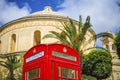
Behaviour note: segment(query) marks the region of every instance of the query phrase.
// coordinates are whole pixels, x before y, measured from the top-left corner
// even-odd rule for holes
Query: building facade
[[[52,11],[53,10],[49,7],[46,7],[45,10],[38,12],[36,12],[28,16],[12,21],[2,26],[0,30],[0,53],[4,54],[5,53],[10,53],[22,51],[26,51],[33,46],[41,43],[52,43],[56,41],[53,39],[48,39],[42,40],[42,38],[44,35],[49,33],[49,31],[58,31],[58,32],[60,31],[56,28],[61,27],[62,29],[64,21],[65,22],[68,22],[69,20],[69,18],[67,17],[62,15],[62,14]],[[93,30],[91,29],[89,29],[89,31],[87,33],[85,40],[89,39],[91,37],[95,34]],[[78,23],[77,21],[73,20],[75,25],[76,25],[77,27]],[[95,42],[94,42],[91,43],[91,45],[91,46],[95,46],[93,45],[92,44],[95,44]]]
[[[54,31],[61,32],[56,28],[63,28],[63,23],[69,21],[69,17],[65,16],[62,14],[55,12],[49,7],[48,6],[42,11],[36,12],[29,15],[25,17],[9,22],[1,27],[0,28],[0,54],[20,53],[24,53],[29,49],[34,46],[38,44],[44,44],[55,43],[56,41],[56,40],[52,38],[46,39],[43,40],[42,37],[47,34],[50,32],[48,31]],[[84,41],[82,45],[83,52],[84,51],[91,47],[95,47],[95,45],[96,43],[94,39],[91,43],[88,44],[88,40],[95,35],[95,32],[90,28],[87,32],[85,36]],[[115,66],[113,66],[113,72],[115,71],[111,77],[110,80],[120,80],[120,62],[117,57],[116,55],[112,57],[116,59],[112,61]],[[103,43],[103,47],[107,49],[111,46],[112,46],[113,42],[113,41],[106,37],[101,39]],[[76,27],[78,26],[78,21],[72,19]],[[114,53],[110,53],[113,55],[114,55]],[[117,78],[115,77],[117,74]],[[109,50],[111,51],[111,48]],[[114,50],[112,50],[112,51],[116,51]],[[107,44],[106,42],[107,40]],[[117,63],[116,61],[117,59]]]
[[[116,52],[116,48],[113,42],[114,42],[114,40],[108,37],[102,37],[101,40],[103,43],[103,48],[104,48],[110,52],[112,56],[112,64],[113,62],[112,70],[111,77],[106,80],[120,80],[120,60],[117,55]],[[113,33],[109,32],[107,33],[113,34],[114,38],[115,36]]]

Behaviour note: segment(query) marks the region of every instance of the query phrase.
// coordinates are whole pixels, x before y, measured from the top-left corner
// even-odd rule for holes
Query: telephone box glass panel
[[[58,69],[58,73],[59,79],[78,79],[78,71],[70,68],[62,67],[59,66]]]
[[[76,57],[74,56],[73,56],[66,54],[55,51],[52,51],[52,55],[58,57],[65,58],[63,59],[68,59],[74,61],[76,61]]]
[[[32,70],[31,70],[27,72],[28,79],[26,80],[31,80],[32,79],[40,77],[38,75],[38,70],[40,69],[37,68]]]
[[[44,51],[42,51],[34,55],[27,58],[26,61],[27,62],[29,62],[38,58],[44,56]]]

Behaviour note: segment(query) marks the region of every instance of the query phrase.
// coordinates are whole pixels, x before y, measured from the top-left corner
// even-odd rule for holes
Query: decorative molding
[[[19,23],[15,23],[17,24],[13,23],[15,24],[8,26],[10,27],[5,27],[7,28],[3,30],[0,35],[2,36],[2,35],[6,33],[17,29],[30,27],[37,26],[42,26],[40,27],[44,26],[42,27],[47,26],[55,26],[56,27],[63,26],[61,22],[60,21],[50,20],[52,21],[48,20],[33,20],[35,21],[32,20],[30,21],[23,22],[23,21]]]

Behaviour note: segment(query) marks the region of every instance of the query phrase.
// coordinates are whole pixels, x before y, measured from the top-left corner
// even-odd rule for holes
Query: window
[[[32,70],[31,70],[27,72],[27,80],[30,80],[36,78],[40,78],[39,75],[39,68],[37,68]]]
[[[34,32],[34,38],[33,45],[37,45],[40,44],[41,40],[40,41],[41,37],[40,30],[39,32],[38,30]]]
[[[16,42],[16,34],[13,34],[11,37],[10,50],[10,52],[15,52]]]
[[[58,74],[59,80],[63,79],[61,80],[66,79],[71,79],[75,80],[78,79],[78,71],[70,68],[60,67],[59,65],[58,70]]]
[[[66,39],[67,38],[65,33],[62,31],[60,34],[60,36]]]
[[[112,50],[116,50],[115,46],[116,45],[112,44]]]
[[[120,80],[119,73],[116,73],[116,76],[117,80]]]
[[[106,49],[109,51],[110,50],[108,45],[106,45]]]
[[[29,62],[36,59],[41,57],[44,56],[44,51],[42,51],[34,55],[27,58],[26,61],[27,62]]]
[[[63,59],[68,59],[74,61],[76,61],[76,57],[74,56],[73,56],[66,54],[55,51],[52,51],[52,55],[58,57],[65,58]]]

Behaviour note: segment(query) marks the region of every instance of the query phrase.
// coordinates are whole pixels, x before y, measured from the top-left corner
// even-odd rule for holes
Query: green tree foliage
[[[116,45],[117,53],[119,57],[120,60],[120,30],[119,32],[114,40],[114,44]]]
[[[92,50],[89,54],[84,56],[83,61],[83,74],[90,75],[96,77],[98,79],[103,79],[109,77],[111,73],[112,69],[112,58],[109,52],[108,52],[104,50]]]
[[[24,53],[19,53],[18,57],[19,55],[20,64],[22,65],[17,69],[15,71],[16,76],[16,80],[22,80],[22,69],[24,60],[23,55],[24,57]]]
[[[84,37],[87,31],[90,27],[91,26],[90,23],[90,19],[89,15],[86,19],[86,21],[83,25],[82,20],[81,16],[80,15],[78,30],[77,28],[74,24],[74,22],[70,19],[69,18],[69,22],[66,22],[62,24],[64,25],[63,28],[64,29],[58,28],[61,32],[62,33],[59,33],[55,31],[50,31],[50,34],[45,35],[43,38],[43,39],[48,38],[53,38],[57,39],[60,43],[65,44],[75,49],[76,51],[81,52],[80,48],[82,44]]]
[[[95,77],[89,76],[83,74],[82,76],[82,80],[97,80]]]
[[[4,61],[0,61],[0,66],[2,66],[6,68],[9,72],[7,79],[10,80],[16,80],[14,76],[14,71],[22,65],[19,63],[21,61],[16,57],[18,56],[12,55],[7,55],[5,58],[7,59]]]

